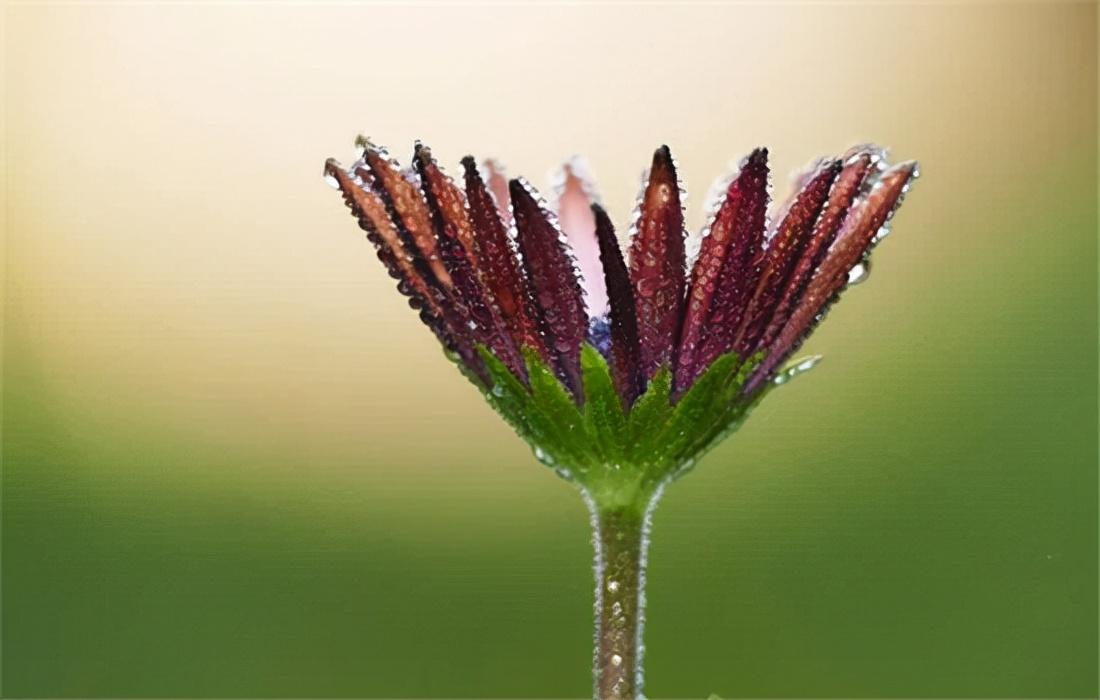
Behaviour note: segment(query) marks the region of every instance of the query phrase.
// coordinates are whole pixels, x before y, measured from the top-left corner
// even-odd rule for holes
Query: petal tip
[[[668,145],[663,144],[655,150],[653,157],[652,168],[655,172],[660,169],[667,171],[675,171],[675,163]]]

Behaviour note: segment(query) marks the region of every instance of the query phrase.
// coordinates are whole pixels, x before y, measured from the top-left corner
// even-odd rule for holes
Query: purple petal
[[[465,319],[473,337],[485,345],[521,379],[526,379],[525,365],[503,322],[490,293],[482,281],[475,249],[473,228],[466,211],[464,194],[442,172],[432,158],[429,148],[417,145],[414,161],[421,178],[422,187],[438,236],[438,249],[453,282],[450,292],[457,308]]]
[[[644,380],[641,373],[640,352],[634,295],[627,268],[611,222],[605,211],[598,205],[592,205],[595,222],[595,232],[598,240],[602,265],[606,278],[606,287],[610,305],[611,335],[611,355],[610,368],[615,386],[626,408],[630,407],[644,389]]]
[[[801,298],[813,273],[825,256],[872,165],[872,154],[864,149],[855,153],[848,158],[833,185],[827,202],[815,223],[809,239],[787,281],[764,332],[758,340],[752,352],[770,347],[787,322],[791,313]]]
[[[470,218],[475,230],[475,241],[486,284],[494,298],[515,344],[537,350],[544,359],[550,359],[541,335],[531,294],[505,226],[498,213],[497,205],[482,179],[474,159],[468,156],[462,160],[465,172],[465,186]],[[507,199],[503,207],[507,210]]]
[[[537,308],[540,312],[541,325],[551,351],[556,358],[561,379],[572,392],[578,403],[584,402],[580,368],[580,350],[587,331],[587,321],[581,289],[562,234],[526,183],[518,178],[509,182],[512,207],[518,233],[518,244]]]
[[[376,249],[378,256],[392,277],[399,280],[398,289],[410,298],[410,306],[418,310],[422,320],[435,334],[445,348],[457,353],[465,364],[488,384],[489,378],[482,360],[476,351],[468,330],[455,316],[440,290],[427,282],[417,269],[407,248],[404,244],[384,202],[377,194],[358,185],[356,181],[331,158],[325,165],[325,173],[334,178],[347,204]],[[362,179],[371,177],[365,170],[356,175]]]
[[[768,178],[767,149],[755,149],[745,161],[739,174],[730,184],[726,198],[717,213],[709,235],[705,239],[694,269],[687,316],[678,359],[676,386],[679,393],[688,388],[711,362],[732,349],[734,336],[740,324],[749,296],[755,289],[760,270],[768,199],[767,190]]]
[[[643,376],[650,378],[663,366],[670,365],[682,321],[685,285],[685,234],[679,187],[675,166],[667,146],[662,146],[655,152],[641,206],[635,234],[631,243],[629,266],[635,299]]]
[[[742,358],[751,354],[770,320],[788,279],[809,239],[814,224],[827,200],[831,187],[841,170],[841,161],[830,161],[820,165],[812,175],[801,180],[801,186],[785,208],[785,214],[768,243],[765,261],[756,289],[748,304],[738,333],[735,337],[734,346]]]
[[[453,284],[437,250],[437,242],[429,211],[420,191],[399,172],[396,165],[373,146],[367,146],[363,157],[394,216],[395,224],[406,233],[432,275],[444,289],[449,289]]]
[[[767,357],[746,389],[752,391],[799,347],[821,319],[836,295],[846,286],[849,272],[859,263],[874,244],[876,236],[895,211],[916,172],[916,162],[910,161],[896,166],[884,173],[868,194],[852,207],[844,222],[835,242],[814,274],[797,306],[775,340],[767,349]]]

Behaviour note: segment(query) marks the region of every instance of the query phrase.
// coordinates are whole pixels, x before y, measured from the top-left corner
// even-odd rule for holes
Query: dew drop
[[[866,280],[870,272],[870,265],[867,261],[856,264],[848,273],[847,285],[856,285]]]
[[[328,185],[334,189],[339,189],[340,187],[338,179],[330,173],[326,173],[324,176],[324,180]]]
[[[641,277],[638,281],[636,287],[636,292],[641,296],[647,298],[652,297],[656,290],[655,282],[648,277]]]
[[[619,581],[611,580],[607,582],[606,586],[608,590],[613,593],[618,591],[620,587]]]
[[[570,470],[563,468],[555,468],[555,473],[561,478],[567,481],[573,482],[574,476]]]
[[[812,369],[819,363],[822,358],[820,355],[814,355],[796,361],[778,374],[773,380],[775,384],[780,385],[784,384],[795,377]]]

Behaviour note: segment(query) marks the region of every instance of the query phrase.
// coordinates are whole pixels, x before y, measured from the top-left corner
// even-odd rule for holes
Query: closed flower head
[[[568,162],[555,182],[551,206],[522,178],[506,180],[498,164],[463,158],[461,183],[445,175],[427,147],[416,144],[411,168],[405,170],[379,147],[361,139],[362,154],[348,169],[329,159],[324,175],[341,193],[400,290],[459,367],[544,462],[579,487],[592,511],[596,549],[596,637],[594,697],[640,698],[645,553],[651,513],[665,484],[691,467],[702,454],[736,429],[769,391],[815,365],[817,357],[789,361],[845,288],[867,276],[869,251],[887,234],[889,221],[918,172],[914,161],[888,166],[881,148],[860,145],[838,158],[820,159],[796,178],[794,192],[769,223],[769,170],[767,149],[754,149],[717,191],[707,225],[697,238],[686,234],[678,169],[667,145],[654,151],[624,249],[579,159]]]

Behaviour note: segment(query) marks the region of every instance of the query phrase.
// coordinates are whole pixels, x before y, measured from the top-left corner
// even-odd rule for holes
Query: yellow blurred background
[[[875,256],[870,282],[850,292],[805,350],[827,355],[819,369],[768,400],[744,429],[670,492],[656,519],[647,657],[652,696],[1079,697],[1096,696],[1097,4],[1086,3],[875,4],[589,4],[8,3],[4,11],[5,143],[3,695],[10,696],[579,696],[588,692],[589,556],[584,509],[568,487],[541,468],[452,367],[397,293],[338,196],[319,177],[325,156],[353,161],[352,138],[364,132],[405,161],[418,137],[455,173],[461,155],[495,156],[537,184],[568,155],[587,155],[607,207],[624,231],[641,172],[656,145],[669,143],[680,165],[694,229],[709,182],[756,145],[770,146],[776,198],[785,197],[789,173],[812,159],[870,139],[921,162],[923,174]]]

